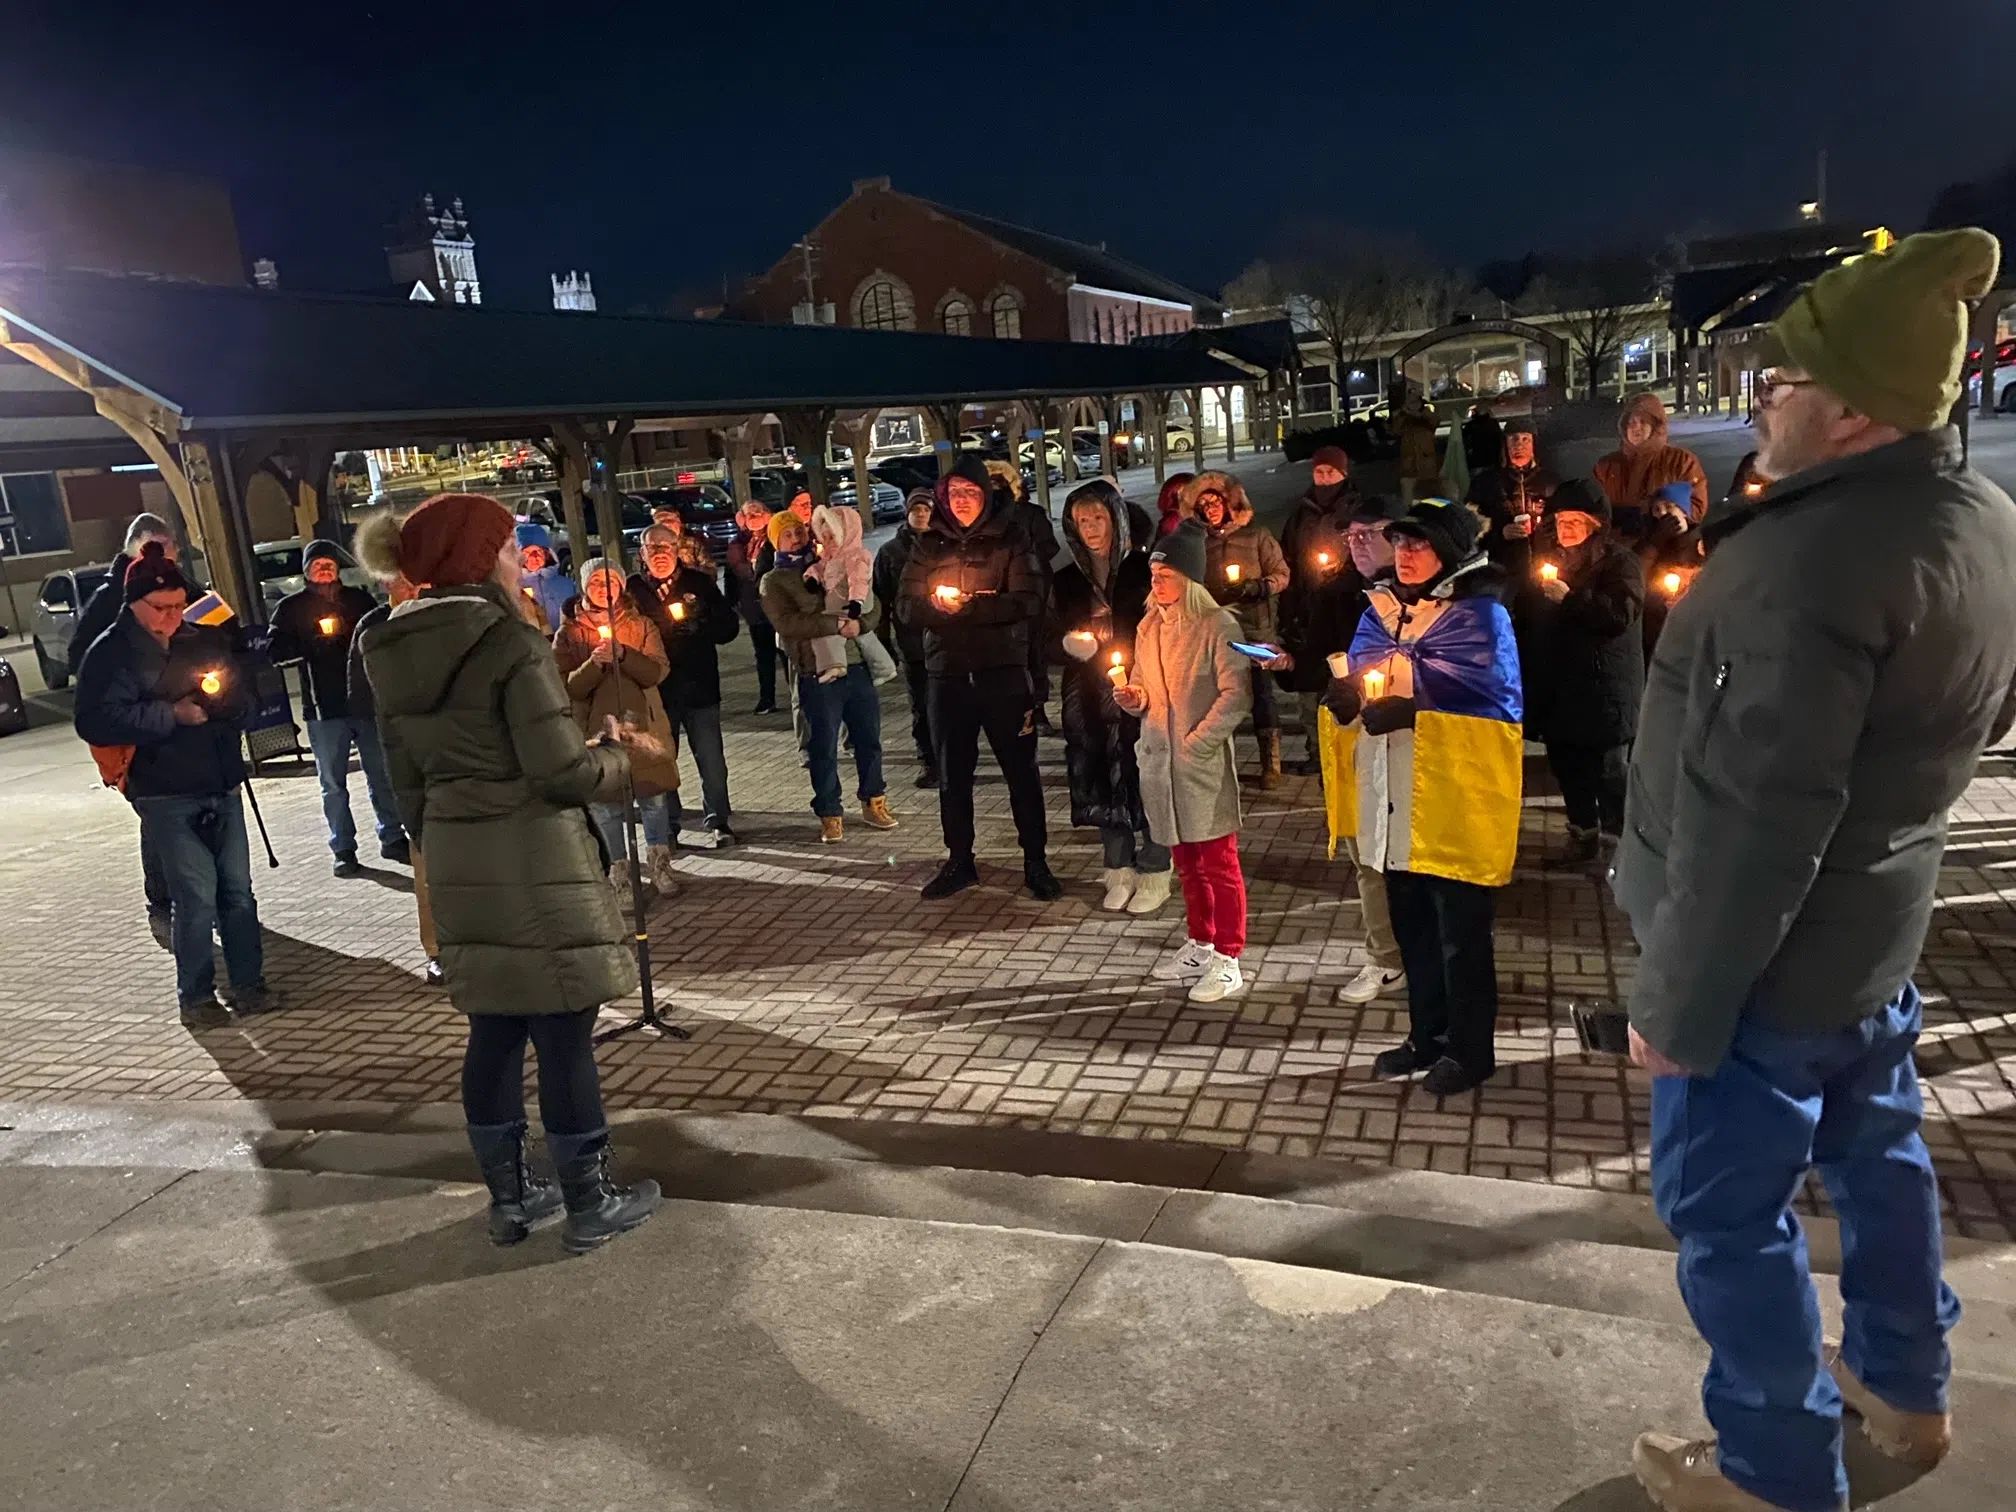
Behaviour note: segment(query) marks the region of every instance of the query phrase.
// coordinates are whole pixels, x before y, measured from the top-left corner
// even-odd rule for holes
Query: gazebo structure
[[[774,415],[802,457],[822,458],[829,434],[864,436],[879,408],[921,408],[938,428],[941,466],[948,466],[961,407],[976,400],[1012,400],[1045,417],[1087,400],[1097,405],[1242,382],[1250,375],[1205,352],[713,321],[417,304],[17,268],[0,273],[0,347],[63,385],[23,401],[20,389],[0,390],[0,420],[12,418],[8,406],[59,398],[112,423],[162,473],[190,542],[205,555],[215,588],[245,617],[261,619],[245,486],[262,469],[285,485],[303,535],[335,526],[326,484],[339,451],[449,441],[536,440],[555,460],[576,561],[588,556],[582,489],[592,478],[600,538],[620,552],[617,451],[634,426],[675,417],[719,432],[739,497],[746,498],[756,431]],[[43,465],[104,465],[103,445],[92,462],[67,462],[44,448]],[[824,495],[824,468],[808,466],[809,487]],[[866,471],[866,445],[855,446],[856,475]]]
[[[1516,389],[1540,388],[1550,383],[1564,387],[1568,376],[1568,344],[1560,333],[1516,319],[1464,319],[1422,333],[1401,346],[1391,359],[1394,371],[1418,387],[1432,402],[1465,404]]]

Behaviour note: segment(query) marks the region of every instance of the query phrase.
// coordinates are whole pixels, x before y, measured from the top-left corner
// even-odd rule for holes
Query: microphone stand
[[[656,1010],[650,954],[650,940],[645,914],[642,871],[637,832],[641,820],[633,780],[626,772],[624,787],[624,856],[629,877],[632,911],[633,937],[641,986],[642,1012],[636,1019],[593,1035],[591,1042],[598,1045],[641,1030],[651,1030],[675,1041],[692,1039],[691,1031],[660,1018]]]

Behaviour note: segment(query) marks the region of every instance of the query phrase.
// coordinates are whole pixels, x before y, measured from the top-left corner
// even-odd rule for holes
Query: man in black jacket
[[[186,582],[158,545],[150,542],[126,573],[122,613],[86,654],[77,685],[75,724],[80,737],[94,746],[131,749],[122,791],[142,817],[142,844],[156,855],[170,888],[179,1008],[185,1026],[204,1029],[230,1021],[217,999],[212,929],[221,936],[234,1007],[240,1016],[267,1012],[279,1004],[264,984],[262,939],[251,881],[250,854],[239,788],[245,780],[239,727],[250,704],[250,675],[235,659],[226,633],[182,621],[189,597]]]
[[[1030,537],[1008,513],[1009,503],[992,492],[983,462],[969,451],[938,484],[933,525],[915,544],[898,590],[897,615],[904,624],[923,631],[928,682],[929,719],[939,760],[941,825],[949,858],[922,891],[927,900],[947,897],[977,883],[973,796],[979,737],[983,730],[1006,779],[1028,888],[1046,902],[1063,894],[1044,857],[1047,835],[1042,787],[1036,760],[1036,704],[1029,668],[1035,634],[1045,610],[1044,581]]]
[[[1313,596],[1342,580],[1349,572],[1348,528],[1360,497],[1351,481],[1349,456],[1340,446],[1322,446],[1311,457],[1311,488],[1292,504],[1280,536],[1291,579],[1280,598],[1277,616],[1281,643],[1292,650],[1306,641],[1306,620]],[[1312,668],[1297,652],[1297,674],[1286,677],[1281,685],[1295,689],[1305,742],[1305,758],[1290,769],[1302,776],[1320,773],[1316,715],[1328,676],[1318,656]]]
[[[113,624],[124,605],[125,573],[148,542],[158,543],[167,562],[175,563],[178,550],[171,526],[158,515],[143,512],[130,523],[121,553],[112,561],[106,578],[80,610],[67,651],[68,670],[73,681],[80,673],[85,656],[93,643]],[[150,933],[161,948],[172,949],[169,886],[154,855],[143,844],[141,849],[144,894]]]
[[[639,543],[645,571],[630,576],[628,590],[635,604],[658,627],[670,667],[659,691],[673,726],[684,731],[686,747],[700,773],[703,799],[703,827],[697,831],[682,826],[679,793],[670,795],[675,841],[695,849],[735,845],[720,711],[721,695],[717,648],[735,639],[740,623],[734,607],[723,593],[702,542],[656,524],[644,532]]]
[[[1585,479],[1569,479],[1556,489],[1546,504],[1541,568],[1517,589],[1522,598],[1518,617],[1526,629],[1522,665],[1526,729],[1545,744],[1549,765],[1561,789],[1570,845],[1558,865],[1577,869],[1596,861],[1605,846],[1614,847],[1622,831],[1627,763],[1644,688],[1644,573],[1638,556],[1610,531],[1611,506],[1598,487]]]
[[[377,605],[371,594],[340,582],[340,559],[330,542],[314,541],[303,552],[304,589],[282,600],[274,612],[268,651],[275,665],[299,664],[302,669],[304,714],[320,783],[323,810],[337,877],[355,877],[363,872],[356,854],[357,836],[346,783],[352,745],[361,759],[382,857],[410,866],[410,847],[402,825],[375,719],[353,715],[349,705],[348,677],[351,645],[358,623]]]
[[[1661,635],[1640,717],[1613,885],[1641,949],[1629,1006],[1633,1059],[1651,1072],[1651,1180],[1661,1218],[1678,1239],[1680,1291],[1713,1356],[1702,1397],[1717,1443],[1646,1433],[1633,1448],[1634,1469],[1658,1502],[1675,1512],[1848,1505],[1841,1455],[1844,1403],[1877,1448],[1927,1471],[1950,1447],[1948,1335],[1960,1307],[1941,1277],[1940,1189],[1920,1128],[1922,1095],[1912,1056],[1924,1009],[1912,979],[1935,909],[1950,806],[1966,791],[1984,747],[2008,731],[2016,698],[2016,503],[1968,464],[1948,415],[1961,394],[1971,306],[1994,287],[2000,249],[1985,231],[1920,234],[1821,274],[1773,323],[1755,390],[1763,494],[1706,529],[1711,553]],[[1845,1326],[1838,1350],[1828,1350],[1794,1202],[1817,1164],[1839,1219]]]
[[[892,612],[901,590],[902,576],[919,537],[929,530],[936,502],[930,489],[914,489],[906,500],[906,520],[876,554],[871,579],[874,596],[885,612],[879,632],[902,667],[911,711],[912,732],[919,764],[916,787],[934,790],[939,784],[937,754],[930,727],[924,629],[904,623]]]
[[[1512,420],[1504,431],[1502,460],[1475,472],[1465,501],[1485,519],[1483,542],[1492,559],[1504,566],[1516,581],[1525,571],[1531,533],[1540,525],[1546,501],[1559,482],[1553,474],[1538,463],[1535,427],[1529,419]]]

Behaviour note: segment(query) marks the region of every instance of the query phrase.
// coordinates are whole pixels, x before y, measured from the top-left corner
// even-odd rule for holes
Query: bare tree
[[[1255,260],[1223,288],[1221,298],[1229,323],[1277,318],[1285,306],[1286,295],[1274,266],[1263,260]]]
[[[1438,299],[1439,276],[1411,244],[1355,230],[1322,225],[1304,227],[1293,243],[1300,249],[1274,272],[1291,311],[1322,335],[1335,356],[1342,386],[1380,336],[1407,326]]]
[[[1579,259],[1547,259],[1516,304],[1521,313],[1552,314],[1586,373],[1587,395],[1593,399],[1600,391],[1610,369],[1617,367],[1620,394],[1624,383],[1619,359],[1632,339],[1652,333],[1660,323],[1656,312],[1643,308],[1655,298],[1656,271],[1650,258],[1632,252]]]

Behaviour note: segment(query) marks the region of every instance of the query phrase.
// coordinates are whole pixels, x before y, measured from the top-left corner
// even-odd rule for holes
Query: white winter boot
[[[1129,914],[1142,915],[1155,913],[1167,902],[1171,893],[1172,871],[1165,869],[1158,872],[1139,872],[1134,892],[1126,907]]]
[[[1105,911],[1121,911],[1127,908],[1136,891],[1139,881],[1139,875],[1133,868],[1106,868],[1101,872],[1105,890],[1101,905]]]

